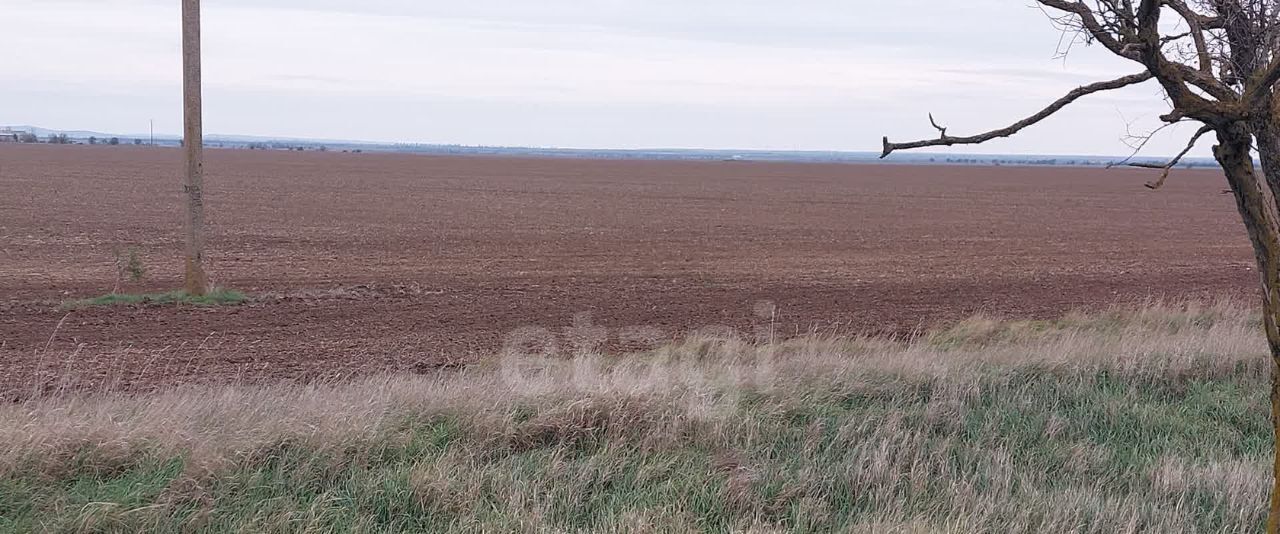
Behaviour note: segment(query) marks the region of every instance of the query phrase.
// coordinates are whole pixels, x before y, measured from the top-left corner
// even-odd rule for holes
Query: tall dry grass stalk
[[[1235,304],[1151,304],[1138,309],[1069,315],[1055,322],[1011,322],[977,318],[910,340],[812,337],[759,346],[727,339],[695,338],[650,353],[617,357],[587,354],[551,359],[512,356],[430,376],[391,376],[342,384],[188,387],[150,395],[60,395],[0,407],[0,509],[0,526],[109,530],[368,531],[680,531],[684,530],[914,532],[1242,532],[1261,525],[1268,483],[1267,358],[1256,319]]]

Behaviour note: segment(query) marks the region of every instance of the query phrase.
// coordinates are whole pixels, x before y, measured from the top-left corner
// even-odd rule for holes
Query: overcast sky
[[[997,127],[1033,112],[1077,85],[1139,70],[1097,48],[1076,48],[1066,60],[1054,59],[1060,36],[1041,11],[1020,0],[204,0],[205,120],[208,133],[494,145],[643,148],[650,147],[877,150],[882,134],[901,140],[933,134],[925,114],[931,111],[956,135]],[[177,133],[181,130],[180,0],[0,0],[0,33],[6,45],[0,56],[0,123],[124,133],[144,132],[153,117],[158,132]],[[1014,139],[964,149],[971,152],[1125,154],[1122,134],[1152,129],[1166,108],[1156,84],[1090,97]],[[1157,137],[1148,152],[1155,155],[1177,152],[1190,129]]]

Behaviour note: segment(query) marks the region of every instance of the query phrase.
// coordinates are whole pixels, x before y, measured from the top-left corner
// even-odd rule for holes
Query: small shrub
[[[130,248],[125,254],[118,250],[115,253],[116,280],[110,294],[116,294],[120,292],[121,287],[126,280],[136,283],[142,281],[146,274],[146,269],[136,249]]]
[[[146,270],[139,257],[136,250],[131,249],[124,267],[125,271],[128,275],[131,281],[138,282],[142,280],[146,274]]]

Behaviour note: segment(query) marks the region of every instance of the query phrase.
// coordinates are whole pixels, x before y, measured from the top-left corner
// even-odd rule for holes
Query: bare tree
[[[203,267],[203,254],[205,241],[203,199],[203,156],[201,64],[200,0],[182,0],[182,11],[184,84],[184,145],[186,156],[186,171],[184,187],[187,211],[186,226],[186,252],[185,285],[187,293],[194,296],[204,296],[208,290],[208,279]]]
[[[1168,174],[1204,134],[1215,133],[1214,157],[1223,169],[1251,241],[1261,275],[1265,332],[1274,364],[1271,395],[1273,428],[1280,435],[1280,202],[1280,93],[1280,0],[1036,0],[1074,43],[1097,44],[1136,65],[1135,74],[1078,87],[1042,110],[1009,126],[972,136],[952,136],[930,116],[930,121],[939,134],[937,138],[901,143],[883,141],[883,158],[895,151],[925,147],[983,143],[996,138],[1011,136],[1055,113],[1084,96],[1155,80],[1162,88],[1172,109],[1160,119],[1169,124],[1190,121],[1203,125],[1189,140],[1188,148],[1163,165],[1139,165],[1164,170],[1161,178],[1147,187],[1160,188]],[[1271,496],[1268,533],[1280,533],[1280,444],[1278,440],[1273,472],[1276,482]],[[1254,153],[1260,157],[1261,169],[1255,168]]]

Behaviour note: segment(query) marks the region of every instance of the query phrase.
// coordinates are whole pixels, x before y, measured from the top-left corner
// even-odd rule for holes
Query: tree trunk
[[[186,171],[184,189],[186,196],[185,252],[186,256],[185,285],[188,295],[201,296],[208,292],[208,281],[203,267],[204,233],[204,221],[202,187],[203,183],[203,165],[200,8],[200,0],[182,0],[183,34],[184,100],[184,145],[186,156]]]
[[[1274,483],[1271,498],[1268,531],[1274,534],[1280,534],[1280,353],[1274,333],[1277,313],[1275,308],[1280,300],[1280,286],[1273,277],[1266,288],[1268,297],[1267,307],[1264,311],[1267,320],[1268,340],[1273,360],[1271,403],[1274,436],[1276,440],[1273,470]],[[1272,194],[1272,200],[1280,196],[1280,125],[1273,120],[1265,120],[1256,125],[1255,129],[1264,181]]]
[[[1276,442],[1274,446],[1273,481],[1267,532],[1275,534],[1280,533],[1280,218],[1275,201],[1280,191],[1280,180],[1272,181],[1280,175],[1280,138],[1271,134],[1268,128],[1258,129],[1259,148],[1262,154],[1264,176],[1255,169],[1251,150],[1253,138],[1252,129],[1243,123],[1237,123],[1218,129],[1219,145],[1214,148],[1215,156],[1223,168],[1236,199],[1237,205],[1255,251],[1263,292],[1263,324],[1272,359],[1271,414]]]

